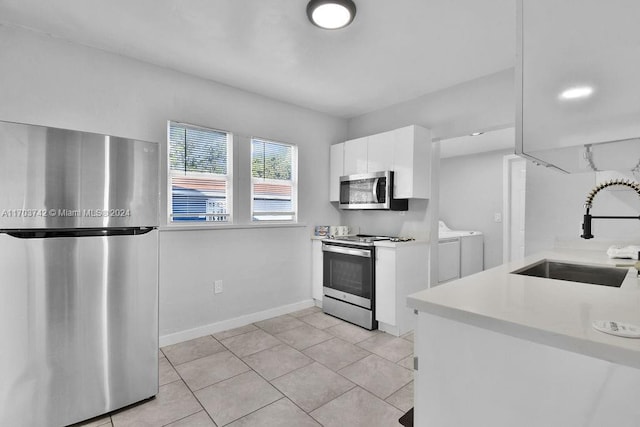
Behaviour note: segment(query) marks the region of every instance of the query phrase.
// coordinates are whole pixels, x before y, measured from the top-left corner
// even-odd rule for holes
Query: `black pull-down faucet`
[[[592,203],[595,196],[599,191],[605,188],[616,185],[627,186],[634,190],[640,197],[640,183],[635,182],[628,180],[616,179],[605,182],[598,185],[590,192],[585,203],[586,212],[584,216],[582,227],[584,233],[580,236],[584,239],[590,239],[594,237],[591,233],[591,219],[635,219],[640,220],[640,216],[594,216],[590,215],[590,210],[592,207]]]

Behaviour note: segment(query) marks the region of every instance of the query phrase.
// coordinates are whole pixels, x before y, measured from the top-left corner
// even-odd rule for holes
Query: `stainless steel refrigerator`
[[[13,123],[0,122],[0,426],[62,426],[88,419],[156,395],[158,390],[158,272],[159,146],[153,143],[96,134]]]

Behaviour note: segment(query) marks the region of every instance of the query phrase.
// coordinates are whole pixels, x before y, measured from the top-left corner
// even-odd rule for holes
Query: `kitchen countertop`
[[[510,274],[510,272],[545,259],[597,265],[611,266],[617,263],[635,263],[631,260],[609,259],[605,253],[600,251],[562,249],[540,253],[407,296],[408,307],[418,310],[526,340],[575,352],[640,369],[640,339],[622,338],[597,331],[591,327],[593,320],[612,320],[640,326],[640,284],[635,269],[630,268],[623,285],[619,288]]]
[[[386,240],[382,240],[374,242],[374,246],[379,247],[386,247],[395,248],[400,246],[419,245],[429,243],[427,240],[414,240],[399,242],[393,242]],[[324,240],[330,237],[328,236],[317,236],[313,235],[310,240]]]
[[[373,244],[377,247],[388,247],[392,248],[408,246],[415,245],[421,245],[429,243],[428,241],[424,240],[415,240],[396,242],[386,240],[384,241],[377,241]]]

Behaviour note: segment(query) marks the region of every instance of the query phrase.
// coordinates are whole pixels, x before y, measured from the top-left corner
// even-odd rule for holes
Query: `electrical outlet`
[[[502,222],[502,213],[498,212],[497,212],[495,213],[494,214],[494,222],[498,223]]]
[[[216,280],[214,283],[214,293],[217,294],[222,293],[223,291],[223,284],[222,280]]]

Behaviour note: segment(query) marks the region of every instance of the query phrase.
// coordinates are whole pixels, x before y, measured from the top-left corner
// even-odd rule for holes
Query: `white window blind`
[[[297,221],[297,151],[296,146],[282,143],[252,138],[251,170],[252,174],[252,221]]]
[[[231,135],[227,132],[179,123],[169,122],[169,178],[170,182],[169,203],[169,220],[174,223],[203,222],[229,222],[231,218]]]

